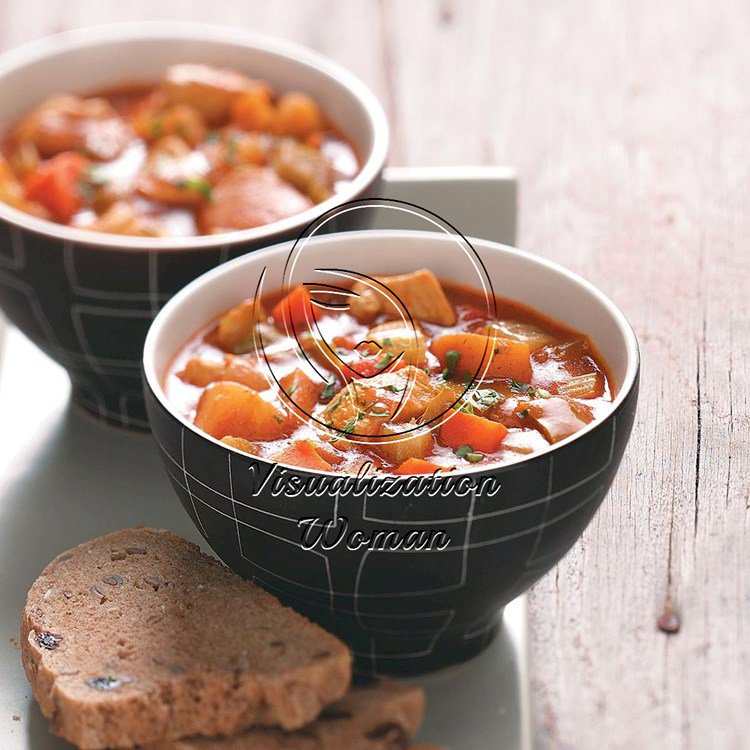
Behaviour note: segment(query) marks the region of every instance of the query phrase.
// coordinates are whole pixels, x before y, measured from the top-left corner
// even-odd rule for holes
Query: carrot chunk
[[[220,381],[209,386],[204,390],[199,400],[194,421],[195,426],[217,439],[232,436],[250,441],[257,440],[274,440],[282,436],[287,416],[275,406],[261,397],[255,390],[234,382]]]
[[[304,468],[326,471],[331,471],[331,464],[324,460],[317,451],[315,444],[309,440],[299,440],[292,443],[279,453],[272,456],[270,460]]]
[[[26,195],[28,199],[37,201],[47,208],[61,220],[66,222],[83,206],[83,199],[79,186],[82,173],[89,163],[87,159],[77,152],[63,152],[44,163],[34,172],[27,177],[25,183]]]
[[[466,445],[471,446],[473,450],[485,453],[491,453],[497,450],[508,433],[508,429],[502,424],[477,415],[459,411],[454,411],[439,428],[439,438],[445,444],[453,449]]]
[[[395,473],[399,475],[422,474],[432,474],[437,471],[442,471],[444,467],[420,458],[409,458],[398,466]]]
[[[488,378],[512,378],[527,383],[531,378],[530,349],[526,343],[509,339],[494,338],[474,333],[445,334],[434,341],[431,348],[442,364],[449,369],[449,373],[461,379],[467,371],[472,378],[476,374]]]
[[[312,321],[312,306],[309,292],[305,286],[297,286],[282,299],[277,303],[272,312],[272,316],[276,323],[281,327],[294,325],[298,327],[307,325],[307,320]]]

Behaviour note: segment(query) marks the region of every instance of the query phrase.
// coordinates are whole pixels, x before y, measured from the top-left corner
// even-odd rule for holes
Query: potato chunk
[[[169,104],[187,104],[200,112],[209,124],[216,125],[227,119],[232,101],[244,92],[259,88],[266,88],[266,86],[232,69],[219,68],[203,64],[176,64],[167,69],[162,85]]]
[[[383,284],[400,300],[414,321],[423,321],[451,327],[456,321],[455,310],[447,298],[436,276],[426,268],[412,273],[376,278]],[[350,307],[352,314],[360,320],[370,320],[378,314],[383,313],[399,314],[398,308],[383,292],[375,290],[361,282],[355,282],[352,288],[356,295],[351,298]]]
[[[259,299],[256,304],[255,298],[248,298],[225,313],[220,319],[217,331],[217,340],[222,349],[237,354],[254,350],[256,346],[255,336],[256,324],[266,319],[266,313]]]
[[[401,354],[403,363],[420,367],[426,365],[426,343],[424,335],[418,326],[411,327],[400,321],[392,321],[370,328],[366,339],[375,342],[382,351],[388,353],[395,359]]]
[[[392,440],[387,442],[379,441],[373,443],[373,448],[382,458],[395,465],[399,465],[410,458],[423,458],[430,453],[434,445],[434,438],[429,428],[425,427],[407,431],[403,424],[394,425],[384,424],[379,435],[390,435],[394,436]]]
[[[269,382],[261,372],[247,360],[227,353],[222,361],[211,360],[201,357],[193,357],[187,361],[183,371],[177,374],[183,381],[199,387],[205,387],[214,382],[221,381],[227,381],[239,383],[255,390],[264,390],[269,387]]]
[[[483,332],[486,336],[493,336],[497,338],[504,338],[525,343],[529,348],[531,353],[550,343],[554,340],[553,336],[534,324],[522,321],[510,320],[500,320],[486,327]]]
[[[239,383],[220,381],[207,387],[203,392],[198,403],[194,422],[195,426],[212,436],[219,439],[229,436],[250,441],[259,440],[275,440],[283,435],[287,415],[271,403],[262,398],[258,392]]]
[[[204,232],[208,233],[252,228],[265,225],[294,215],[310,208],[313,204],[309,199],[279,177],[273,170],[255,166],[235,168],[219,181],[213,189],[212,200],[201,207],[199,214],[199,222]]]
[[[365,379],[354,380],[337,393],[323,412],[323,420],[331,427],[341,432],[363,435],[377,435],[385,422],[407,422],[422,417],[435,392],[426,373],[418,368],[410,366],[396,371],[384,373]]]

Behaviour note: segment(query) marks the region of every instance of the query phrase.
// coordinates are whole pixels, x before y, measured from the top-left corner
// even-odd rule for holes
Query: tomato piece
[[[62,221],[67,222],[80,209],[84,201],[78,185],[83,172],[89,164],[88,159],[76,152],[63,152],[40,165],[38,169],[27,177],[25,184],[27,198],[41,203]]]
[[[313,318],[312,306],[310,294],[307,288],[303,286],[296,287],[281,300],[275,306],[272,311],[272,316],[274,320],[280,327],[303,326],[307,326],[308,318],[311,322]]]

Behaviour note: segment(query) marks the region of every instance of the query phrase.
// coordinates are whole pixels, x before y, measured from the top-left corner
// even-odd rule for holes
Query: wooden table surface
[[[521,177],[520,246],[571,267],[598,285],[622,307],[639,335],[643,358],[642,396],[633,438],[611,494],[576,548],[534,588],[531,597],[532,680],[537,744],[543,748],[747,748],[750,731],[750,453],[747,436],[750,429],[750,210],[750,7],[745,0],[512,1],[286,2],[262,0],[4,0],[0,5],[0,49],[55,31],[113,20],[189,19],[232,24],[299,40],[352,68],[384,101],[395,133],[391,163],[409,165],[511,164]],[[656,626],[665,609],[680,617],[680,633],[668,636]]]

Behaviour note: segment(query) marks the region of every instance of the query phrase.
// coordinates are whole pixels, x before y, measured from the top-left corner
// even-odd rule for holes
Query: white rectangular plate
[[[49,734],[48,725],[35,704],[22,669],[18,647],[19,619],[29,585],[57,553],[95,536],[137,524],[169,528],[196,542],[203,542],[174,495],[163,470],[152,437],[103,426],[69,404],[70,383],[64,371],[48,359],[15,330],[0,322],[0,567],[2,578],[0,601],[0,748],[7,749],[59,750],[71,746]],[[426,687],[428,710],[420,741],[437,743],[456,750],[526,750],[530,747],[527,685],[525,600],[521,597],[506,608],[501,633],[488,649],[467,663],[411,680]],[[383,196],[420,204],[441,216],[467,235],[482,236],[512,245],[515,231],[515,181],[511,172],[502,168],[456,169],[390,169],[384,175]]]

